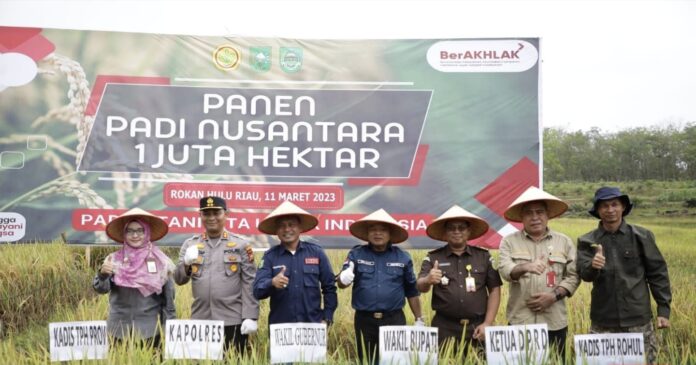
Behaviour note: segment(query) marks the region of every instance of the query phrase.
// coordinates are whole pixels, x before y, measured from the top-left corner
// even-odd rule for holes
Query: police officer
[[[355,310],[354,323],[356,344],[360,364],[366,356],[369,363],[379,364],[379,326],[405,325],[406,321],[403,310],[406,298],[416,320],[416,325],[424,325],[421,315],[421,309],[412,260],[409,254],[394,246],[408,239],[408,233],[385,210],[381,209],[353,223],[349,228],[352,235],[368,242],[368,244],[355,246],[349,253],[343,265],[343,270],[337,278],[339,288],[345,288],[352,284],[352,306]]]
[[[502,280],[492,263],[488,250],[467,244],[468,240],[477,238],[485,234],[489,227],[484,220],[460,207],[455,205],[435,220],[427,227],[426,232],[432,239],[448,242],[445,246],[429,252],[422,264],[417,283],[418,289],[425,294],[433,287],[432,306],[436,312],[431,325],[438,328],[438,337],[441,349],[447,342],[452,342],[456,353],[463,338],[466,351],[472,342],[478,349],[482,348],[486,327],[493,324],[500,302]]]
[[[205,231],[186,240],[181,247],[178,264],[174,276],[175,283],[182,285],[191,280],[194,301],[192,305],[192,319],[219,320],[224,321],[225,349],[233,343],[238,352],[245,353],[249,334],[256,332],[259,309],[257,300],[253,297],[251,289],[256,272],[256,267],[253,260],[253,252],[249,241],[225,230],[228,213],[225,200],[215,196],[201,198],[199,212]]]
[[[287,200],[278,207],[259,223],[258,230],[264,233],[277,235],[280,244],[271,248],[265,253],[253,285],[254,296],[259,300],[270,298],[269,324],[301,322],[326,323],[331,325],[337,305],[337,297],[333,271],[329,260],[320,245],[300,240],[300,234],[313,229],[319,223],[315,217]],[[322,309],[322,295],[324,305]]]

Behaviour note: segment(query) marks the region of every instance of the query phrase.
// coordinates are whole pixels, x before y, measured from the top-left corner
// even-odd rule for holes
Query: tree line
[[[691,122],[682,127],[671,126],[665,127],[634,128],[612,133],[603,132],[596,127],[587,131],[569,131],[559,128],[544,128],[544,181],[554,182],[571,181],[626,181],[652,179],[657,180],[696,180],[696,122]]]

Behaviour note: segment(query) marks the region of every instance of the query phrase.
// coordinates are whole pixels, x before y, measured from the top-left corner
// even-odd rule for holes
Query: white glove
[[[355,276],[354,273],[354,264],[351,260],[348,267],[340,273],[339,278],[342,284],[346,286],[350,285],[353,281]]]
[[[196,245],[192,245],[185,251],[184,260],[183,258],[184,264],[189,267],[192,263],[198,259],[199,251],[197,246]]]
[[[418,319],[417,317],[414,323],[414,326],[420,327],[424,327],[425,325],[425,323],[422,317],[419,317]]]
[[[241,327],[240,331],[242,335],[252,334],[257,332],[258,326],[257,321],[252,319],[244,319],[241,325]]]

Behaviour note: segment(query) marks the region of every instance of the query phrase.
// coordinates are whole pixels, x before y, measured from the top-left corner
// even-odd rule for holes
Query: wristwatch
[[[558,301],[562,300],[564,297],[564,296],[561,291],[558,291],[554,289],[555,296],[555,300]]]

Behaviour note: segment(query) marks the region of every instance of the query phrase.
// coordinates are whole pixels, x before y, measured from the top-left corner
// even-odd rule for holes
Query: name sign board
[[[434,327],[412,326],[381,326],[379,335],[380,343],[379,342],[380,364],[438,364],[438,329]]]
[[[224,333],[224,321],[200,320],[167,320],[166,324],[165,343],[165,359],[202,359],[221,360],[223,355]]]
[[[575,335],[574,340],[576,359],[576,364],[598,365],[621,364],[644,364],[646,360],[645,357],[644,338],[642,333],[611,333],[609,334],[599,334]]]
[[[279,324],[271,324],[269,333],[270,341],[270,347],[271,363],[292,363],[296,362],[305,363],[326,363],[327,325],[322,323],[281,323]]]
[[[487,363],[491,365],[497,364],[506,365],[543,363],[546,356],[549,345],[548,334],[548,329],[546,324],[535,324],[531,325],[497,326],[490,326],[486,328],[485,334],[486,338],[485,342],[486,348]]]
[[[82,321],[78,322],[61,322],[49,323],[50,353],[51,361],[63,361],[89,359],[105,359],[108,352],[108,344],[107,325],[106,321]]]

